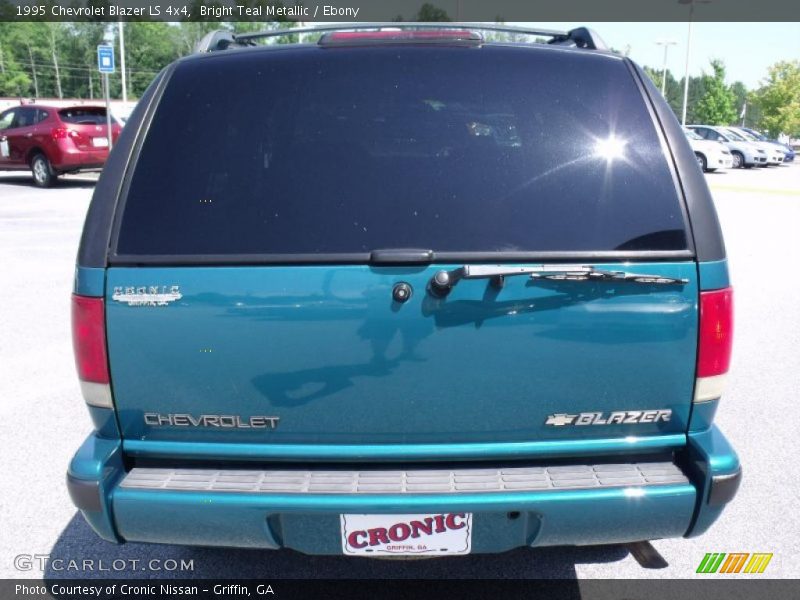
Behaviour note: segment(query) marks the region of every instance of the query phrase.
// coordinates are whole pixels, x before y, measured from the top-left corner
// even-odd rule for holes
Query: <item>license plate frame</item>
[[[449,556],[470,554],[472,549],[473,513],[417,513],[415,514],[340,514],[340,532],[343,555],[354,556]]]

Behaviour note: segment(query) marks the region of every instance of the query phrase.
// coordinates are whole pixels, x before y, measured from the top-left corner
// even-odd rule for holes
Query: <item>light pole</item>
[[[687,105],[688,99],[689,73],[689,65],[691,45],[692,25],[693,12],[695,4],[706,4],[711,3],[711,0],[678,0],[678,4],[686,4],[690,5],[690,9],[688,27],[688,31],[685,68],[684,83],[683,105],[682,110],[682,126],[686,124]]]
[[[665,93],[665,87],[667,68],[667,61],[668,47],[671,45],[675,45],[678,43],[673,40],[656,40],[655,45],[664,45],[664,52],[662,76],[661,92],[663,96]]]
[[[125,58],[124,26],[122,21],[118,21],[119,42],[120,48],[120,65],[123,101],[127,107],[127,86],[126,81]]]

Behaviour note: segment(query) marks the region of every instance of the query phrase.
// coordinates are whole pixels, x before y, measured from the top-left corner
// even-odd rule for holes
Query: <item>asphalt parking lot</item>
[[[772,577],[800,578],[800,494],[788,469],[800,450],[798,390],[800,386],[800,278],[793,270],[800,262],[800,163],[775,168],[731,171],[707,175],[723,225],[736,295],[736,333],[732,371],[717,421],[740,454],[746,476],[738,496],[711,530],[700,538],[657,541],[652,543],[669,564],[666,568],[644,570],[626,548],[617,546],[525,549],[505,554],[419,561],[383,561],[304,556],[298,553],[105,543],[93,533],[71,505],[63,477],[70,457],[92,428],[75,377],[70,339],[69,306],[74,260],[82,223],[93,188],[93,176],[68,177],[51,190],[33,188],[29,175],[0,172],[0,280],[2,284],[0,363],[0,450],[5,468],[0,497],[0,578],[42,577],[42,569],[17,570],[17,555],[49,555],[52,559],[101,561],[108,569],[125,561],[125,569],[94,572],[98,576],[166,576],[290,578],[320,577],[337,578],[680,578],[691,577],[706,552],[774,552],[767,574]],[[151,572],[140,569],[149,559],[193,560],[193,572]],[[92,574],[49,568],[46,576],[73,577]]]

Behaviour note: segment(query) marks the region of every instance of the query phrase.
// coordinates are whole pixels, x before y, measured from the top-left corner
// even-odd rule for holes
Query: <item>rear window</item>
[[[426,248],[441,253],[678,250],[687,248],[683,215],[671,173],[646,105],[625,64],[617,58],[538,48],[485,47],[477,49],[416,46],[249,51],[186,61],[177,67],[158,106],[131,179],[117,241],[118,255],[359,254],[386,248]]]
[[[59,109],[58,113],[61,120],[66,123],[74,124],[105,125],[107,122],[105,108],[99,107],[77,107],[73,108]],[[113,117],[112,115],[112,122],[116,122]]]

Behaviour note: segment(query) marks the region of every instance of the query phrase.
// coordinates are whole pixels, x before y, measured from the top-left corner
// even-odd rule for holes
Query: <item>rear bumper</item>
[[[73,460],[68,475],[69,493],[95,531],[108,540],[277,549],[288,548],[311,554],[342,554],[339,514],[435,514],[456,512],[473,514],[472,552],[502,552],[516,547],[615,543],[699,534],[708,528],[735,493],[741,473],[738,460],[720,432],[714,428],[689,437],[689,444],[676,454],[675,464],[649,462],[629,463],[618,457],[613,464],[521,467],[410,471],[291,471],[175,469],[124,469],[119,441],[90,436]]]
[[[108,148],[94,149],[79,149],[69,145],[65,142],[54,149],[49,158],[54,169],[58,171],[70,171],[74,170],[99,168],[103,166],[108,158],[109,152]]]

